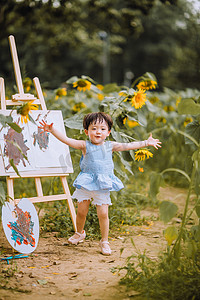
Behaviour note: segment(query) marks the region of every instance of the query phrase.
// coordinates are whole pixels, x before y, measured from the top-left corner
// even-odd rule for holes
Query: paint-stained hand
[[[147,144],[148,146],[152,146],[156,148],[156,149],[160,148],[162,143],[158,140],[160,139],[155,139],[151,136],[153,135],[151,133],[149,137],[147,140]]]
[[[41,129],[42,129],[41,134],[43,131],[52,132],[53,130],[53,123],[49,124],[51,125],[47,124],[43,119],[41,122],[38,122],[42,125],[37,127]]]

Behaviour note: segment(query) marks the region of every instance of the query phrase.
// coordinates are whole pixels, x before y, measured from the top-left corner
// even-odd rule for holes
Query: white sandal
[[[112,252],[110,248],[109,243],[108,241],[103,241],[101,240],[99,244],[101,249],[101,253],[104,255],[111,255],[111,251]]]
[[[68,242],[71,244],[77,245],[78,243],[83,242],[84,238],[85,240],[86,234],[84,230],[83,231],[82,233],[76,232],[75,233],[75,234],[68,239]],[[78,238],[77,236],[78,234]]]

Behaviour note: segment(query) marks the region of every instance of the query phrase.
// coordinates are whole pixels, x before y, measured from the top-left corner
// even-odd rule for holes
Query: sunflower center
[[[23,109],[22,107],[21,115],[25,116],[28,115],[30,108],[29,110],[29,105],[24,105]]]
[[[87,82],[83,80],[78,80],[78,82],[77,82],[79,87],[86,87],[87,86]]]

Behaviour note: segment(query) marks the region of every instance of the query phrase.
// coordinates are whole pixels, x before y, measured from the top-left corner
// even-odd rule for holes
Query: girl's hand
[[[37,127],[43,130],[43,131],[52,132],[53,128],[51,127],[53,127],[53,123],[52,122],[49,126],[43,119],[41,122],[38,122],[42,125]]]
[[[149,137],[147,140],[147,144],[148,146],[152,146],[156,148],[156,149],[160,148],[162,143],[158,140],[160,139],[155,139],[151,136],[153,135],[151,133]]]

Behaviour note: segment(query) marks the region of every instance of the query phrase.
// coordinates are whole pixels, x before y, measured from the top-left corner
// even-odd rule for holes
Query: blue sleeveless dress
[[[82,155],[80,162],[81,171],[75,180],[73,186],[79,189],[83,188],[90,191],[104,190],[105,191],[118,191],[124,187],[124,186],[120,179],[114,175],[114,166],[112,158],[112,141],[107,141],[102,145],[93,145],[90,141],[86,141],[86,152],[85,156]]]

